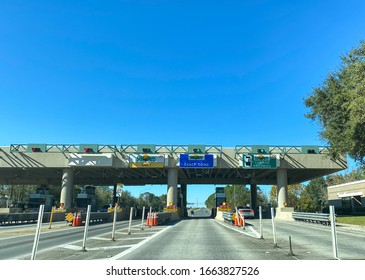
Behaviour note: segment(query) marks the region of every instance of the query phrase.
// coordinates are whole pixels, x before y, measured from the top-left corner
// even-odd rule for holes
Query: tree
[[[214,193],[210,195],[205,202],[205,204],[207,208],[215,208],[216,206],[216,202],[215,193]]]
[[[131,195],[130,191],[123,191],[122,195],[120,199],[120,206],[123,207],[128,207],[126,208],[132,207],[138,204],[137,201],[137,199]]]
[[[251,204],[251,200],[250,191],[245,185],[227,185],[224,190],[225,191],[226,199],[227,204],[233,207],[238,206],[245,206]],[[258,205],[267,205],[268,201],[263,191],[258,187],[257,192],[257,201]],[[206,207],[208,208],[212,208],[216,207],[215,193],[214,193],[209,196],[205,202]]]
[[[344,56],[341,57],[342,62],[338,71],[328,74],[322,85],[314,89],[311,95],[305,99],[305,104],[311,111],[305,116],[319,123],[321,127],[320,135],[330,146],[330,152],[333,157],[347,153],[356,161],[363,165],[365,164],[365,41],[362,41],[359,47],[353,49]]]
[[[303,212],[322,212],[324,208],[328,206],[328,202],[327,183],[324,177],[320,178],[317,178],[310,181],[308,185],[304,187],[300,200],[300,205]]]
[[[227,185],[224,190],[226,196],[226,200],[227,204],[233,207],[240,206],[245,206],[250,203],[250,192],[245,185]]]
[[[99,208],[103,205],[110,204],[112,201],[113,192],[111,188],[108,186],[99,186],[95,188],[95,192],[97,197],[98,208]]]
[[[303,190],[303,185],[299,183],[298,184],[288,185],[288,200],[287,202],[290,207],[297,207],[299,204],[301,194]],[[273,205],[277,205],[277,186],[275,185],[273,185],[270,191],[270,203]]]
[[[149,192],[145,192],[141,194],[140,195],[137,201],[140,208],[144,208],[142,207],[144,206],[149,209],[149,207],[152,207],[153,211],[162,211],[165,205],[166,205],[167,195],[165,194],[160,196],[156,196],[155,194]]]

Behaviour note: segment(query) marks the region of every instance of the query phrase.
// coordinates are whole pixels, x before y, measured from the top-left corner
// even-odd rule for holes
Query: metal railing
[[[38,211],[33,213],[14,213],[0,214],[0,225],[12,224],[16,224],[33,223],[37,222],[38,216]],[[111,222],[113,217],[113,213],[106,213],[92,212],[90,218],[90,222]],[[53,222],[60,221],[65,221],[65,215],[68,213],[53,213]],[[49,222],[51,213],[46,211],[43,216],[43,222]],[[82,219],[84,222],[86,218],[86,213],[81,213]]]
[[[314,149],[318,149],[318,153],[321,154],[328,154],[329,152],[329,147],[327,146],[295,146],[275,145],[265,145],[263,146],[268,146],[268,151],[265,152],[268,154],[308,154],[307,148],[314,151]],[[259,145],[236,145],[234,151],[235,149],[236,154],[257,154],[257,151],[254,151],[252,147],[257,146],[259,147]]]
[[[234,221],[232,217],[232,215],[235,213],[232,211],[230,212],[223,212],[223,217],[225,221],[232,223]]]
[[[298,212],[293,212],[291,217],[297,221],[307,222],[314,223],[322,224],[326,225],[330,225],[331,224],[330,219],[330,215],[326,213],[316,213]]]

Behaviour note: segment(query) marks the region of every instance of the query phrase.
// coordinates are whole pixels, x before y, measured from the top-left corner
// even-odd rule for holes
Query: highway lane
[[[275,223],[278,246],[285,251],[289,251],[289,236],[291,237],[292,243],[292,248],[295,255],[298,259],[333,259],[333,255],[331,231],[331,227],[318,224],[314,224],[299,222],[295,222],[277,221],[276,219]],[[365,231],[364,229],[338,225],[336,228],[337,234],[339,258],[352,260],[355,259],[365,259]],[[263,219],[263,234],[266,241],[273,244],[273,232],[271,219]],[[253,225],[254,229],[259,232],[259,219],[254,220],[247,220],[247,224]]]
[[[255,238],[259,231],[259,219],[249,220],[245,229],[234,227],[226,223],[221,223],[209,218],[210,212],[204,209],[199,209],[187,219],[169,225],[140,229],[140,220],[133,221],[132,234],[127,233],[128,221],[117,222],[116,241],[111,241],[111,232],[112,224],[95,224],[90,227],[87,244],[87,252],[81,253],[81,249],[84,227],[68,227],[56,225],[51,230],[47,230],[48,224],[43,226],[39,246],[37,259],[49,259],[53,260],[70,259],[98,259],[161,260],[283,260],[299,259],[306,260],[328,260],[333,259],[331,234],[330,227],[296,222],[288,222],[276,221],[278,248],[273,247],[271,219],[263,220],[264,239]],[[30,259],[36,225],[23,225],[25,226],[0,227],[0,259]],[[365,259],[365,230],[357,230],[341,226],[337,226],[340,259]],[[289,256],[289,235],[292,239],[294,256]]]
[[[190,219],[183,220],[161,234],[146,244],[127,254],[116,255],[113,259],[146,260],[241,260],[245,259],[252,260],[278,259],[283,260],[294,259],[283,251],[275,248],[271,245],[261,240],[244,235],[238,232],[223,226],[214,220],[205,217],[210,214],[202,209],[195,212]]]
[[[31,225],[27,225],[4,227],[0,227],[0,259],[29,259],[33,246],[34,238],[36,230],[36,224]],[[71,244],[77,242],[82,242],[84,235],[84,227],[75,227],[65,226],[65,222],[62,223],[54,224],[51,229],[48,229],[48,224],[43,224],[42,226],[38,249],[39,252],[51,250],[65,244]],[[109,235],[111,240],[112,223],[107,223],[105,224],[91,224],[88,233],[88,238],[99,236],[104,234]],[[128,221],[117,222],[117,230],[128,227]],[[133,221],[132,225],[140,225],[139,221]]]

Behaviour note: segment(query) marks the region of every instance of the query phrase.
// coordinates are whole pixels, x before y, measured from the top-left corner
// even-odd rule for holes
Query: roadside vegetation
[[[341,216],[337,217],[337,223],[348,224],[353,225],[364,226],[365,228],[365,216]]]

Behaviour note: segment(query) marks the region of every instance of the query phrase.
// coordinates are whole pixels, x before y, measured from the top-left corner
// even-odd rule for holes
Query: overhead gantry
[[[9,146],[0,148],[0,184],[38,184],[61,185],[61,195],[60,202],[64,204],[65,208],[71,208],[72,194],[73,185],[93,185],[116,186],[120,184],[128,185],[167,184],[167,205],[177,205],[178,199],[178,185],[180,185],[183,199],[183,206],[186,206],[186,185],[191,184],[238,184],[251,186],[251,207],[255,209],[257,205],[257,185],[277,185],[278,214],[287,207],[287,185],[306,181],[333,173],[347,168],[346,156],[342,156],[336,159],[330,158],[328,147],[310,146],[247,145],[238,145],[234,147],[223,147],[219,145],[157,145],[153,144],[123,145],[76,144],[66,145],[44,144],[13,144]]]

